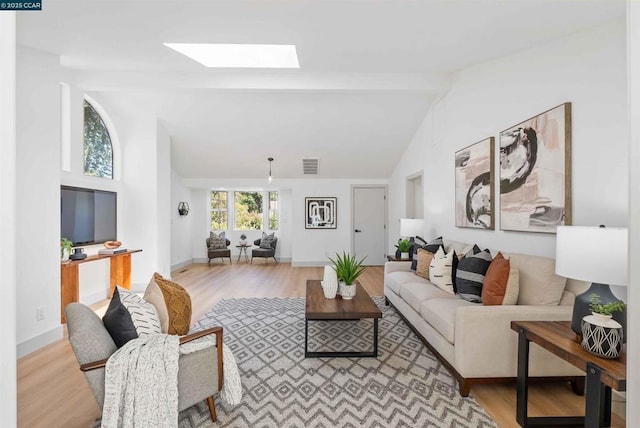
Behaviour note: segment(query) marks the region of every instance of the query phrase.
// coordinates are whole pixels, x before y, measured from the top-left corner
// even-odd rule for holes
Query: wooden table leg
[[[131,254],[120,254],[110,257],[110,291],[109,296],[112,296],[114,290],[117,285],[127,289],[131,289]]]
[[[77,264],[63,263],[61,266],[61,323],[66,323],[64,312],[64,308],[70,303],[79,301],[79,269]]]

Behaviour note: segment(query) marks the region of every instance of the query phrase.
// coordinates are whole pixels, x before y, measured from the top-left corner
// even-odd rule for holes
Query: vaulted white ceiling
[[[302,178],[301,157],[320,157],[320,178],[387,178],[434,100],[448,89],[452,73],[625,15],[625,0],[519,0],[329,1],[325,0],[257,1],[100,1],[79,0],[44,2],[43,11],[18,14],[18,43],[60,55],[62,65],[68,69],[71,82],[91,93],[100,93],[116,106],[135,106],[157,115],[172,137],[172,165],[184,178],[262,178],[268,165],[266,157],[274,156],[274,175],[283,178]],[[300,70],[211,70],[164,46],[162,42],[295,44],[299,55]]]

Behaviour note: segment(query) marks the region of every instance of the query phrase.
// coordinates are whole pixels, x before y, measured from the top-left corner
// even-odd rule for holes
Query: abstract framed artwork
[[[489,137],[472,145],[460,150],[455,153],[455,212],[456,226],[494,230],[494,169],[493,165],[494,155],[494,137]]]
[[[337,229],[337,197],[305,197],[305,229]]]
[[[558,225],[571,225],[571,103],[564,103],[510,128],[500,133],[500,226],[502,230],[555,233]]]

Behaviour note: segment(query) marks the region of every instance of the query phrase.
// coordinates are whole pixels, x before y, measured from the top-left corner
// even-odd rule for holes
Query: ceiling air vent
[[[304,158],[302,159],[303,167],[303,174],[306,175],[316,175],[318,174],[319,162],[319,158]]]

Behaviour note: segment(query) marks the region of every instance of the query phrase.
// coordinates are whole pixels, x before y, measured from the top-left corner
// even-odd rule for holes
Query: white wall
[[[630,155],[629,159],[630,175],[630,191],[629,195],[630,203],[629,229],[630,243],[630,285],[628,289],[628,333],[634,340],[627,341],[627,362],[639,361],[640,352],[640,290],[638,286],[640,282],[640,168],[640,130],[638,126],[640,122],[640,2],[628,2],[628,50],[629,106],[628,125],[626,129],[630,132]],[[632,427],[640,426],[640,407],[635,404],[640,396],[640,367],[633,362],[627,365],[627,406],[626,410],[627,426]]]
[[[572,137],[573,224],[623,226],[627,224],[628,194],[626,74],[625,25],[621,20],[603,26],[461,71],[454,76],[451,90],[431,109],[393,173],[390,190],[390,243],[399,230],[397,221],[403,214],[400,208],[406,205],[399,195],[404,195],[405,177],[424,169],[424,202],[425,222],[424,237],[430,239],[438,235],[466,242],[475,242],[482,246],[532,254],[553,256],[555,252],[555,235],[549,234],[477,230],[456,228],[454,220],[454,151],[490,136],[498,137],[500,131],[566,101],[572,102]],[[499,212],[495,222],[499,230]],[[499,147],[496,143],[496,160]]]
[[[63,336],[60,321],[60,202],[59,197],[60,175],[60,73],[59,60],[57,56],[27,48],[19,48],[17,52],[16,167],[16,206],[18,214],[16,221],[16,244],[14,248],[17,268],[17,327],[18,357]],[[40,321],[35,320],[37,308],[42,308],[45,318]]]
[[[206,248],[203,240],[209,235],[208,189],[258,190],[278,190],[281,201],[280,231],[275,232],[279,239],[276,256],[279,260],[290,261],[293,266],[319,266],[327,263],[327,256],[334,256],[336,252],[351,251],[351,185],[387,184],[387,180],[353,179],[285,179],[275,180],[270,187],[266,187],[265,180],[249,179],[218,180],[200,179],[183,179],[181,184],[194,189],[192,195],[195,201],[196,211],[192,230],[193,258],[197,261],[206,260]],[[338,229],[322,230],[313,230],[305,229],[304,212],[304,198],[311,196],[337,197],[338,219]],[[232,247],[234,251],[240,232],[231,230]],[[260,231],[252,231],[246,235],[251,240],[260,238]]]
[[[168,133],[161,123],[156,118],[156,141],[157,155],[155,160],[156,166],[156,204],[157,226],[156,234],[157,260],[156,262],[157,270],[163,276],[169,277],[171,270],[171,222],[172,214],[171,191],[171,167],[170,144],[170,137]],[[145,277],[143,273],[141,279],[145,288],[152,273],[148,273]]]
[[[195,215],[195,206],[191,190],[181,184],[181,178],[177,172],[173,170],[171,172],[171,199],[170,203],[171,221],[171,270],[174,270],[186,264],[191,263],[193,256],[191,241],[193,220]],[[178,206],[179,202],[188,202],[190,209],[189,215],[184,216],[179,215]]]
[[[4,241],[0,250],[0,263],[2,298],[0,302],[0,341],[3,345],[0,349],[0,412],[2,416],[2,423],[9,427],[17,426],[16,359],[16,254],[14,250],[16,243],[16,155],[16,88],[15,84],[16,74],[16,13],[4,11],[0,14],[0,84],[0,155],[0,235]]]

